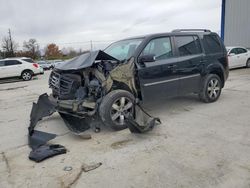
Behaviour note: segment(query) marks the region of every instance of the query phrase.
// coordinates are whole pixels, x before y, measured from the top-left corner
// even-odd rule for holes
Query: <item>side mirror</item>
[[[234,53],[230,53],[229,56],[233,56],[237,54]]]
[[[149,54],[147,55],[143,55],[139,57],[139,63],[151,62],[155,62],[156,58],[155,60],[155,54]]]

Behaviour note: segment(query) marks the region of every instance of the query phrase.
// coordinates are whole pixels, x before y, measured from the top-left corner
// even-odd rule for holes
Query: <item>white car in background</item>
[[[24,57],[20,58],[11,58],[1,59],[0,62],[0,79],[7,78],[15,77],[19,77],[23,79],[25,81],[31,80],[34,75],[42,74],[44,73],[43,68],[42,68],[30,58],[27,58]]]
[[[229,65],[229,69],[241,67],[246,67],[250,68],[250,51],[247,49],[243,47],[226,47],[228,55]]]

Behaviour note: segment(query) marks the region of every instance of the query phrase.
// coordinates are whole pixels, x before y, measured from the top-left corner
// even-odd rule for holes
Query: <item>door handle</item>
[[[206,60],[200,60],[200,63],[206,63],[208,61]]]
[[[177,65],[169,65],[168,67],[169,69],[177,67]]]

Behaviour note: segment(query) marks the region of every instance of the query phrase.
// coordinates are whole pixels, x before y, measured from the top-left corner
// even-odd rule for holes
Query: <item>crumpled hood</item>
[[[116,61],[120,61],[115,58],[100,50],[96,50],[98,51],[91,51],[83,54],[74,58],[64,62],[55,67],[58,70],[77,70],[89,67],[93,65],[95,61],[102,60],[107,60]]]

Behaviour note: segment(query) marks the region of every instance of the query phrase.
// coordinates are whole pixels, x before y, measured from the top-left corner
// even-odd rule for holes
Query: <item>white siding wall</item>
[[[224,39],[226,46],[244,46],[248,48],[250,48],[250,0],[226,0],[225,15],[225,26]]]

